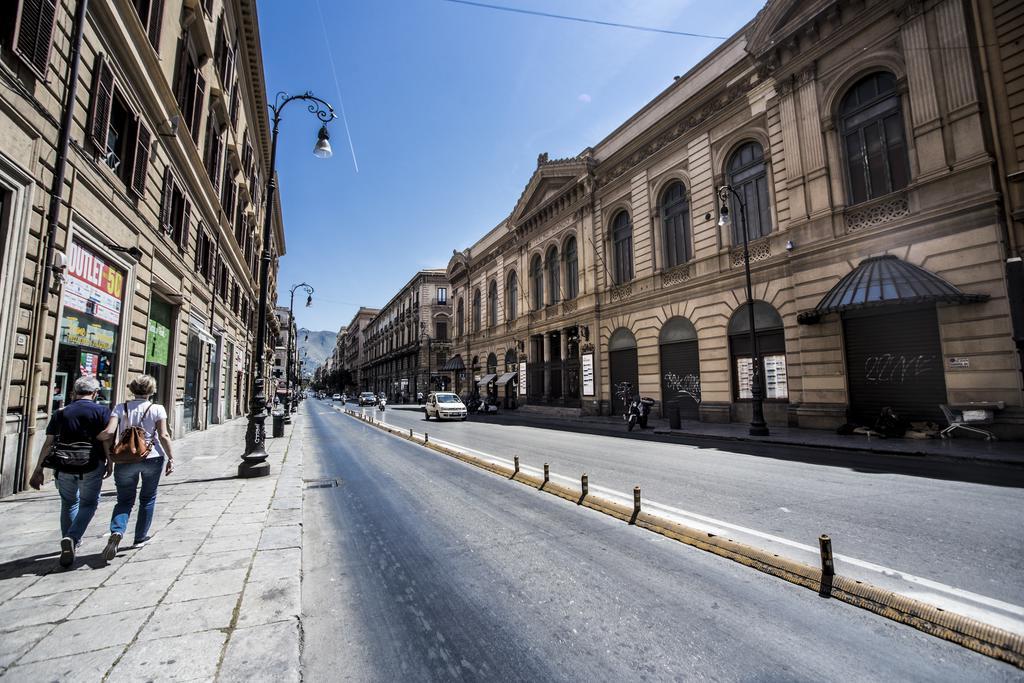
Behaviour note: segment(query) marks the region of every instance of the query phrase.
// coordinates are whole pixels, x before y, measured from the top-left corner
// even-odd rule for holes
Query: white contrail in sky
[[[319,0],[315,0],[315,2],[320,19],[330,63],[336,89],[342,119],[350,149],[355,170],[358,174],[358,164],[348,124],[336,69],[330,44],[329,35],[327,31],[326,24]]]

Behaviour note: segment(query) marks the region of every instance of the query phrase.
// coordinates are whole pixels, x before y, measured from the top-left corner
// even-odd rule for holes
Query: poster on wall
[[[519,375],[518,381],[519,395],[525,396],[527,392],[527,362],[520,362],[518,371]]]
[[[90,321],[81,316],[64,314],[62,322],[60,343],[74,346],[85,347],[111,353],[114,349],[117,332],[115,328],[100,322]]]
[[[120,321],[125,274],[73,239],[69,247],[64,293],[64,306],[117,326]]]
[[[150,318],[148,322],[146,353],[146,362],[166,366],[168,362],[170,332],[169,328]]]
[[[581,360],[582,392],[582,396],[595,396],[594,370],[594,353],[587,353],[582,355]]]

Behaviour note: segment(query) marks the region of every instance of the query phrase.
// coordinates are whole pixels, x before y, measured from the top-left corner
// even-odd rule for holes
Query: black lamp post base
[[[238,478],[255,478],[269,475],[270,471],[270,465],[266,460],[254,461],[249,461],[243,460],[238,467],[237,474]]]
[[[750,436],[770,436],[769,428],[765,425],[751,425],[748,432]]]

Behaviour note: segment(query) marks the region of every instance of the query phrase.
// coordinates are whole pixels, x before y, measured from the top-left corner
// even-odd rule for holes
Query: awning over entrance
[[[496,384],[499,387],[503,387],[518,374],[514,372],[508,372],[502,374],[497,377]]]
[[[491,381],[495,379],[496,374],[486,374],[480,378],[480,379],[477,383],[477,387],[483,387],[488,385]]]
[[[441,369],[441,371],[449,372],[452,371],[463,371],[466,367],[462,359],[460,354],[456,354],[456,355],[448,359]]]
[[[905,262],[892,254],[864,259],[856,268],[841,279],[822,299],[814,309],[798,314],[798,322],[802,324],[814,324],[825,314],[878,306],[934,303],[970,303],[983,302],[990,297],[986,294],[967,294],[938,276],[918,266]]]

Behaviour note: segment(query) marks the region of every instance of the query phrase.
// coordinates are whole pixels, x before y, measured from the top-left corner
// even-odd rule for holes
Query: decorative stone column
[[[550,376],[551,350],[550,346],[552,341],[550,332],[544,332],[542,345],[543,349],[543,356],[544,370],[543,374],[544,378],[543,396],[545,403],[550,400],[551,379]]]
[[[568,380],[568,338],[569,328],[563,328],[560,332],[561,383],[561,400],[563,405],[567,403]]]

